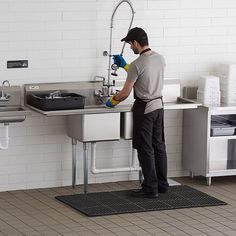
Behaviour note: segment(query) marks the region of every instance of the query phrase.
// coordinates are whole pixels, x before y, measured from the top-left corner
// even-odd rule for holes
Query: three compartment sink
[[[96,96],[94,96],[95,92],[102,88],[102,82],[96,81],[85,81],[81,82],[52,83],[34,84],[28,84],[24,86],[25,94],[25,103],[27,107],[49,117],[54,116],[67,116],[67,133],[70,138],[85,142],[90,142],[112,140],[118,140],[121,136],[126,139],[132,138],[132,115],[131,110],[132,106],[132,102],[125,104],[123,102],[114,108],[110,109],[106,109],[104,104],[100,105]],[[81,95],[85,96],[85,100],[84,109],[71,109],[69,106],[62,110],[42,110],[33,104],[30,99],[33,94],[37,94],[44,93],[49,94],[54,91],[58,91],[81,94]],[[165,90],[169,93],[163,94],[165,101],[164,109],[190,109],[197,108],[199,104],[189,100],[177,98],[180,94],[180,87],[179,80],[174,79],[165,81]],[[120,127],[122,128],[120,133]]]
[[[31,111],[30,111],[25,108],[21,106],[0,106],[0,123],[8,123],[21,122],[25,120],[26,116],[31,114]]]

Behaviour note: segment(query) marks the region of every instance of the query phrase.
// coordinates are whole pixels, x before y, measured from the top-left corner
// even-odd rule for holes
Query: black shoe
[[[158,193],[167,193],[168,192],[168,188],[158,188]]]
[[[169,184],[167,183],[159,183],[158,186],[158,193],[167,193],[168,192]]]
[[[133,197],[140,198],[152,198],[150,199],[156,198],[158,197],[158,193],[152,193],[144,192],[141,188],[140,190],[134,191],[132,191],[130,195]]]

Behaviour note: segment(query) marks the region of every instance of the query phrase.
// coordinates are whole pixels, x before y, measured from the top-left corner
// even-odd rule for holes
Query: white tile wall
[[[0,80],[8,79],[13,84],[21,85],[27,83],[90,80],[95,74],[107,76],[107,69],[108,59],[102,56],[102,52],[109,49],[109,31],[111,12],[119,0],[12,0],[0,0]],[[132,0],[136,12],[134,22],[134,26],[144,27],[149,35],[151,48],[163,54],[167,60],[166,77],[176,77],[180,79],[182,85],[194,85],[200,74],[211,74],[220,62],[236,62],[236,0]],[[8,150],[0,150],[0,191],[7,190],[67,185],[71,184],[71,140],[65,135],[65,117],[49,118],[34,113],[24,123],[10,124],[10,144]],[[182,111],[167,111],[165,119],[166,139],[169,162],[169,176],[178,176],[187,174],[182,168],[181,161],[182,139]],[[127,165],[130,154],[131,142],[122,140],[118,142],[97,143],[98,167]],[[122,46],[120,40],[126,33],[130,17],[130,13],[125,4],[116,12],[113,34],[113,53],[119,53]],[[99,183],[99,182],[136,179],[138,174],[118,173],[111,174],[89,175],[89,182]],[[29,59],[29,69],[6,69],[6,60]],[[82,145],[78,144],[78,183],[83,183],[82,162]],[[128,61],[132,61],[135,57],[127,45],[124,54]],[[119,71],[120,78],[125,78],[125,72]],[[0,130],[0,138],[2,137],[3,129],[1,125]]]

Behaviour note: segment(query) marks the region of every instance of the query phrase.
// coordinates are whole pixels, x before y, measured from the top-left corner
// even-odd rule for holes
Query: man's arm
[[[113,108],[117,105],[122,101],[126,99],[129,95],[133,87],[134,84],[135,83],[129,80],[126,80],[126,81],[121,91],[117,94],[113,96],[107,100],[105,106],[106,104],[106,108]]]
[[[127,80],[126,81],[122,89],[118,94],[114,96],[114,98],[116,101],[120,101],[120,102],[126,99],[129,95],[132,90],[134,83],[133,81]]]

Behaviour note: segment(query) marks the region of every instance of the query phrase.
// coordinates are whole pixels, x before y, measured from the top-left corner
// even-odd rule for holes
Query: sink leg
[[[192,171],[190,171],[190,176],[193,180],[194,176],[194,172]]]
[[[142,184],[143,179],[142,170],[139,170],[139,183]]]
[[[83,143],[83,154],[84,164],[83,162],[84,166],[84,194],[87,194],[88,180],[88,148],[87,143]]]
[[[77,140],[73,138],[72,139],[72,187],[75,188],[76,180],[76,150]]]
[[[206,180],[207,178],[207,185],[210,186],[211,184],[211,177],[207,177]]]

